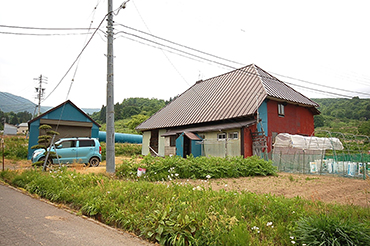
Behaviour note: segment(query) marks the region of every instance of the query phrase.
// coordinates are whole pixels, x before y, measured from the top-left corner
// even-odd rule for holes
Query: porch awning
[[[203,126],[195,127],[172,129],[161,135],[162,137],[174,135],[184,132],[188,133],[191,132],[201,132],[220,131],[244,127],[247,127],[256,124],[256,120],[250,120],[246,121],[228,123],[224,123],[220,124]]]
[[[191,132],[184,132],[184,136],[185,135],[191,140],[200,140],[198,141],[202,140],[202,139],[198,137],[198,136]]]

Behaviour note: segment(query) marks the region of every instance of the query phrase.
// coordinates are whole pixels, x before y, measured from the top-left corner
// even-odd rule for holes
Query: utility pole
[[[115,135],[114,120],[114,84],[113,57],[114,59],[113,52],[113,13],[112,0],[108,0],[108,16],[107,23],[108,21],[107,28],[107,97],[106,120],[106,171],[110,173],[115,173],[115,138],[114,133]]]
[[[37,95],[36,99],[38,99],[38,117],[41,113],[41,100],[44,96],[45,88],[42,88],[42,83],[48,84],[47,83],[47,77],[43,77],[41,74],[38,78],[34,78],[34,80],[38,80],[39,85],[37,86],[39,87],[35,87]]]

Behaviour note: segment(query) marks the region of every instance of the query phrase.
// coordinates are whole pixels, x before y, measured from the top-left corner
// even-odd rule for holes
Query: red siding
[[[291,104],[287,104],[284,108],[285,114],[283,117],[278,115],[278,106],[279,102],[271,100],[267,103],[268,119],[268,136],[270,137],[272,136],[272,132],[281,133],[297,134],[310,136],[314,131],[314,123],[313,114],[308,108],[296,105]],[[269,143],[269,151],[271,150],[271,146]]]
[[[247,128],[244,128],[243,136],[244,134],[243,141],[243,154],[244,158],[248,157],[253,155],[253,150],[252,143],[253,145],[252,139],[251,132],[255,132],[257,128],[256,129],[256,125],[253,125]]]

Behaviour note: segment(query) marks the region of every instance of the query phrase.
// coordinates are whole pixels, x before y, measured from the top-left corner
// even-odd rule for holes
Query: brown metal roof
[[[304,96],[252,63],[245,67],[202,81],[197,82],[173,101],[137,127],[138,130],[147,130],[151,129],[175,127],[201,123],[218,121],[249,116],[254,114],[262,102],[267,97],[300,104],[309,107],[318,107],[316,103]]]
[[[191,132],[185,132],[184,134],[191,140],[202,140],[202,139],[198,137],[198,136]]]

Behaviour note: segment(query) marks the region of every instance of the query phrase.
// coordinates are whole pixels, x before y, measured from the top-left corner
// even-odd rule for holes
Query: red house
[[[191,154],[195,156],[203,155],[220,156],[242,156],[247,157],[255,154],[270,153],[274,139],[278,133],[299,134],[309,136],[314,132],[314,121],[313,116],[320,113],[317,109],[318,104],[303,95],[252,63],[251,65],[245,67],[205,80],[198,81],[191,87],[170,103],[140,125],[136,129],[143,132],[143,141],[142,154],[153,154],[161,156],[168,155],[179,155],[185,157]]]

